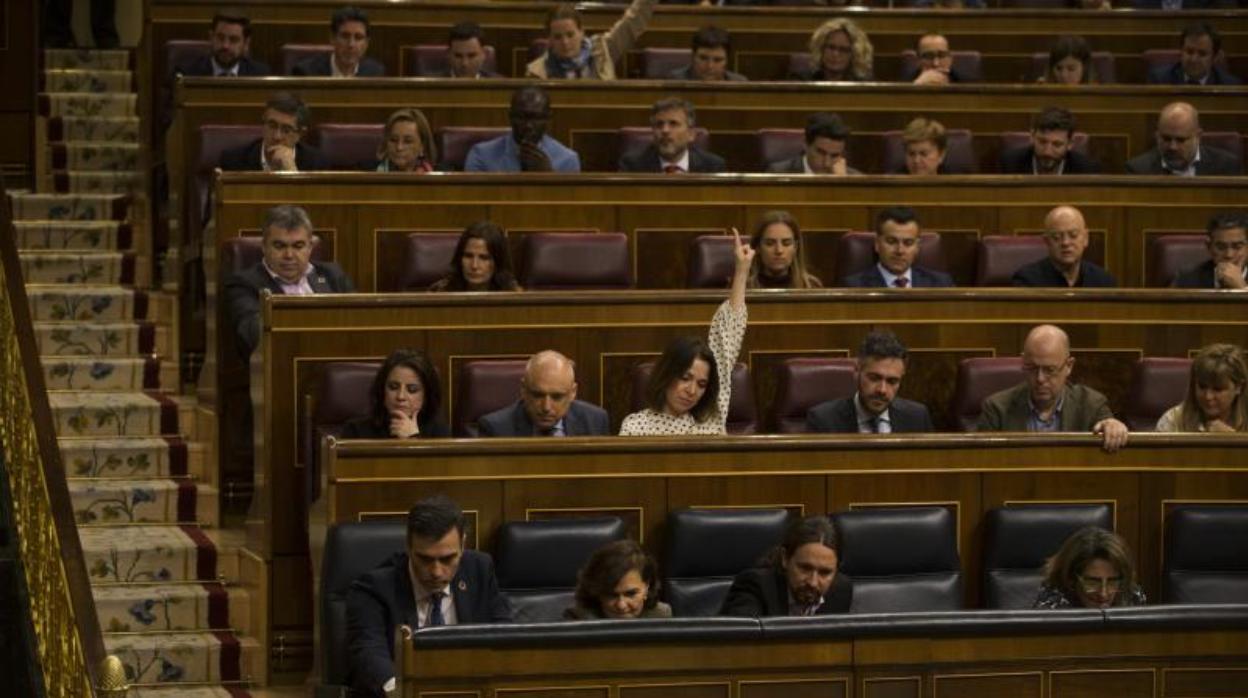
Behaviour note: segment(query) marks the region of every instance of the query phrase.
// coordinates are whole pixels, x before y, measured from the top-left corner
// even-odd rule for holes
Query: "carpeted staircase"
[[[198,433],[194,400],[179,394],[176,336],[177,294],[152,288],[150,250],[139,213],[145,206],[132,61],[129,51],[46,51],[40,123],[46,127],[47,147],[40,155],[39,193],[16,193],[11,197],[17,239],[52,408],[107,650],[123,659],[129,679],[142,696],[247,696],[248,681],[259,672],[260,645],[246,634],[249,596],[238,586],[239,554],[219,528],[216,475],[207,435]]]

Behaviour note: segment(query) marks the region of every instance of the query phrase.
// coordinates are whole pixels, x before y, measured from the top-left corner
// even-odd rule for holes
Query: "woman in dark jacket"
[[[345,424],[341,434],[344,439],[424,438],[449,436],[449,429],[437,419],[441,396],[441,391],[437,375],[431,362],[420,352],[410,349],[396,349],[387,358],[377,373],[370,390],[371,411],[369,415],[352,420]]]

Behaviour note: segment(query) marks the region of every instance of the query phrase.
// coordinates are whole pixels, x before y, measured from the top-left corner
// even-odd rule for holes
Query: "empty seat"
[[[1183,504],[1173,508],[1166,519],[1163,576],[1163,603],[1248,603],[1248,504]]]
[[[428,77],[441,77],[449,74],[448,46],[444,44],[423,44],[411,46],[402,46],[400,52],[401,74],[405,76]],[[485,45],[483,49],[485,56],[481,70],[491,73],[497,73],[496,51],[493,45]]]
[[[1168,409],[1182,402],[1186,396],[1190,380],[1191,359],[1175,357],[1143,357],[1133,367],[1132,380],[1122,419],[1131,431],[1154,431],[1157,422]]]
[[[333,46],[328,44],[286,44],[280,47],[280,54],[282,70],[282,75],[292,75],[295,65],[308,58],[321,54],[333,53]]]
[[[1169,287],[1178,275],[1209,260],[1210,256],[1207,245],[1208,236],[1201,234],[1166,234],[1149,237],[1146,256],[1147,279],[1146,284],[1150,287]]]
[[[500,590],[511,602],[515,622],[547,622],[560,620],[565,609],[573,606],[578,571],[586,562],[594,551],[605,544],[626,538],[625,522],[617,517],[600,517],[506,522],[499,527],[496,542],[496,572]]]
[[[530,233],[524,235],[522,246],[522,285],[529,290],[626,289],[633,287],[633,279],[627,235],[623,233]]]
[[[1230,131],[1203,131],[1200,136],[1201,145],[1215,147],[1232,154],[1241,167],[1244,160],[1244,152],[1243,139],[1238,132]]]
[[[950,508],[936,506],[872,507],[836,513],[832,517],[840,537],[839,570],[853,578],[854,588],[851,612],[864,613],[942,611],[958,610],[963,607],[962,575],[958,553],[956,516]]]
[[[756,133],[758,156],[759,171],[765,171],[770,164],[790,159],[803,153],[805,149],[805,133],[803,129],[759,129]]]
[[[1008,131],[1000,134],[1000,147],[1003,152],[1032,146],[1031,131]],[[1071,149],[1083,155],[1088,155],[1088,146],[1089,138],[1086,132],[1075,131],[1071,140]]]
[[[962,359],[959,363],[955,391],[953,399],[952,410],[955,423],[962,432],[973,432],[979,420],[982,404],[985,399],[996,392],[1015,386],[1025,380],[1021,357],[974,357]]]
[[[510,129],[505,127],[444,127],[436,130],[435,137],[438,152],[441,156],[441,161],[438,165],[438,169],[442,171],[463,171],[468,151],[477,143],[495,138],[510,133]]]
[[[758,564],[771,549],[782,542],[789,520],[789,512],[783,509],[680,509],[669,513],[666,531],[667,538],[663,594],[676,617],[716,616],[735,575]]]
[[[982,237],[977,246],[977,258],[976,287],[994,287],[1011,286],[1012,276],[1019,268],[1045,258],[1048,254],[1044,239],[1038,235],[1006,236],[995,235]]]
[[[856,231],[843,234],[838,241],[836,260],[836,273],[838,282],[845,277],[872,267],[877,261],[875,251],[875,233]],[[915,261],[917,265],[940,272],[945,270],[944,256],[939,233],[928,231],[920,233],[919,252]]]
[[[772,405],[771,423],[778,433],[805,433],[807,429],[807,411],[823,402],[853,395],[856,390],[856,359],[841,357],[797,357],[784,360],[776,367],[776,395]]]
[[[754,434],[758,432],[758,423],[752,384],[748,367],[744,364],[736,363],[731,378],[731,393],[726,429],[728,434]],[[632,373],[631,411],[640,411],[647,407],[645,400],[645,389],[654,367],[653,362],[646,362],[634,366]]]
[[[952,174],[973,173],[977,170],[971,130],[965,129],[951,129],[946,130],[947,143],[944,167],[947,172]],[[901,130],[883,132],[883,160],[882,173],[906,173],[905,160],[905,147]]]
[[[724,235],[700,235],[692,241],[688,260],[686,282],[686,288],[726,288],[729,284],[735,269],[734,237]]]
[[[396,287],[378,289],[382,291],[423,291],[447,274],[454,260],[454,251],[460,238],[460,233],[413,233],[408,235],[401,275],[398,276]]]
[[[1091,62],[1093,73],[1100,84],[1112,84],[1116,82],[1116,73],[1115,60],[1113,54],[1107,51],[1094,51],[1091,55]],[[1030,79],[1035,80],[1047,74],[1049,54],[1045,52],[1037,52],[1032,54],[1032,63]],[[1033,2],[1037,0],[1028,0]]]
[[[351,170],[360,169],[376,160],[378,151],[384,140],[384,124],[322,124],[316,128],[316,132],[319,149],[326,159],[330,168],[337,170]]]
[[[186,66],[198,60],[202,57],[211,55],[211,41],[202,40],[178,39],[180,40],[170,40],[165,43],[165,67],[166,73],[171,75],[180,67]]]
[[[641,53],[641,78],[646,79],[667,79],[671,73],[685,67],[691,63],[692,53],[689,49],[673,48],[644,48]]]
[[[477,421],[480,417],[512,404],[519,399],[521,382],[527,359],[507,359],[503,360],[481,360],[465,362],[459,371],[459,388],[455,396],[453,432],[455,436],[475,437],[480,436]]]
[[[263,136],[263,128],[260,124],[230,125],[205,124],[199,127],[199,149],[192,180],[188,185],[187,196],[193,197],[191,202],[196,219],[189,222],[197,226],[210,217],[210,190],[213,171],[220,166],[222,152],[245,146]]]
[[[381,362],[331,362],[325,366],[321,377],[317,400],[314,407],[302,415],[301,431],[304,444],[304,461],[307,465],[307,489],[309,503],[319,498],[321,485],[320,472],[320,445],[325,436],[340,434],[343,424],[351,420],[369,415],[372,410],[371,387]],[[305,409],[311,405],[307,395],[304,401]]]
[[[983,579],[984,607],[992,609],[1018,609],[1031,607],[1043,582],[1043,566],[1072,533],[1087,526],[1094,526],[1110,531],[1114,530],[1113,511],[1109,504],[1022,504],[989,510],[984,519]]]
[[[979,51],[956,51],[951,51],[952,57],[952,67],[964,82],[976,82],[982,80],[982,58]],[[916,52],[912,49],[906,49],[901,54],[901,80],[906,81],[911,80],[918,75],[920,68],[920,62]]]
[[[640,152],[653,143],[654,138],[652,129],[648,127],[623,127],[617,130],[617,152],[620,158]],[[709,149],[710,137],[708,130],[701,127],[695,127],[694,145],[704,150]]]

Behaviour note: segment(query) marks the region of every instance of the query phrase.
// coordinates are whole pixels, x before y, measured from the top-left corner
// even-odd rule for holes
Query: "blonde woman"
[[[1202,348],[1193,360],[1189,388],[1185,400],[1167,411],[1160,419],[1156,427],[1157,432],[1248,432],[1248,398],[1243,394],[1248,386],[1248,372],[1243,351],[1234,345],[1219,343]]]
[[[364,169],[371,171],[386,172],[416,172],[425,173],[433,171],[437,156],[436,147],[428,120],[419,109],[407,108],[392,113],[387,119],[384,132],[384,139],[378,149],[377,160]]]
[[[800,79],[810,81],[870,81],[874,79],[873,62],[874,52],[869,37],[851,20],[844,18],[836,18],[823,23],[812,35],[809,46],[813,67],[813,71],[795,76]]]

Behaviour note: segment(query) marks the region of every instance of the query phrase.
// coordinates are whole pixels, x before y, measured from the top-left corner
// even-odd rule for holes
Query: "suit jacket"
[[[296,63],[292,68],[291,76],[330,77],[333,73],[331,63],[332,53],[319,53],[308,57]],[[383,64],[372,58],[364,56],[361,60],[355,77],[383,77],[385,73],[385,68]]]
[[[510,131],[502,136],[475,144],[467,153],[464,166],[464,172],[520,172],[519,147]],[[549,135],[544,135],[538,146],[548,156],[554,172],[580,172],[581,165],[579,155]]]
[[[349,684],[359,695],[383,696],[381,688],[395,673],[392,645],[396,628],[401,624],[416,629],[418,616],[408,563],[408,553],[399,553],[351,583],[347,595],[347,640],[350,671]],[[471,624],[509,622],[513,619],[510,604],[499,592],[492,561],[488,554],[465,549],[456,573],[448,586],[454,606],[458,624]]]
[[[486,70],[483,68],[475,78],[485,79],[502,78],[500,74]],[[448,78],[454,78],[449,67],[429,77]]]
[[[263,144],[263,139],[257,139],[248,145],[222,152],[220,159],[220,166],[222,170],[231,171],[262,171],[260,155]],[[296,145],[296,166],[299,171],[329,170],[329,163],[318,150],[301,142]]]
[[[789,616],[788,599],[788,585],[784,574],[770,567],[756,567],[744,571],[736,575],[721,607],[719,616],[756,617]],[[852,579],[838,572],[821,605],[816,611],[816,615],[848,612],[852,603],[853,589]]]
[[[619,172],[642,172],[659,173],[663,172],[661,161],[657,148],[654,144],[650,144],[641,152],[623,156],[619,160]],[[689,145],[689,173],[714,173],[725,172],[726,164],[722,158],[712,153],[702,150],[694,145]]]
[[[1187,77],[1180,62],[1167,65],[1157,66],[1149,71],[1148,80],[1149,84],[1187,85]],[[1241,80],[1222,66],[1214,64],[1205,85],[1241,85]]]
[[[785,174],[804,174],[806,170],[805,167],[805,154],[803,153],[788,159],[770,163],[767,167],[766,172],[770,173]],[[846,175],[862,175],[860,171],[852,167],[847,166],[846,171]]]
[[[1219,288],[1215,280],[1216,263],[1211,259],[1177,275],[1172,284],[1173,288],[1196,289],[1210,289]]]
[[[1000,172],[1004,174],[1033,174],[1033,164],[1034,150],[1032,146],[1005,151],[1001,156],[1000,163]],[[1086,156],[1073,150],[1069,150],[1066,155],[1062,174],[1095,174],[1100,173],[1100,165]]]
[[[931,287],[935,288],[954,287],[955,283],[949,274],[915,265],[911,267],[911,286],[917,288]],[[838,285],[853,288],[880,288],[885,287],[885,281],[876,263],[870,267],[844,278]]]
[[[174,69],[173,74],[200,77],[210,77],[214,74],[210,56],[206,54],[200,56],[189,62],[178,66]],[[265,63],[251,59],[250,57],[245,56],[239,59],[238,68],[239,77],[264,76],[271,75],[270,67]]]
[[[274,294],[283,294],[282,289],[264,267],[261,262],[228,278],[224,285],[224,295],[230,322],[235,331],[240,356],[246,361],[258,345],[260,330],[259,324],[260,296],[261,289],[268,289]],[[315,293],[348,293],[354,291],[353,282],[336,263],[312,262],[313,270],[309,277],[309,282]]]
[[[1057,268],[1048,257],[1019,268],[1011,278],[1012,285],[1023,287],[1055,287],[1060,288],[1069,286],[1065,277]],[[1096,288],[1116,288],[1117,284],[1113,276],[1099,266],[1085,259],[1081,261],[1079,277],[1075,287]]]
[[[819,433],[859,433],[857,413],[854,403],[854,396],[824,402],[810,409],[807,414],[807,427],[810,432]],[[888,409],[892,433],[923,433],[935,431],[928,408],[921,403],[901,398],[895,398]]]
[[[914,69],[907,71],[902,78],[901,82],[912,82],[922,73],[922,67],[919,66]],[[950,83],[958,83],[969,82],[953,67],[951,67],[948,74]]]
[[[996,393],[984,400],[976,431],[1026,431],[1030,412],[1030,387],[1024,382],[1016,386]],[[1089,432],[1098,421],[1113,417],[1105,396],[1093,389],[1080,385],[1066,384],[1060,423],[1060,432]]]
[[[371,415],[352,419],[343,425],[339,434],[340,438],[347,439],[387,439],[392,438],[389,428],[389,423],[378,424]],[[433,416],[418,422],[420,431],[416,436],[420,438],[443,438],[452,436],[447,426]]]
[[[514,437],[526,437],[534,435],[534,427],[521,400],[513,404],[479,418],[478,425],[481,436]],[[590,403],[574,400],[563,420],[566,436],[592,436],[611,435],[609,417],[605,410]]]
[[[666,79],[679,80],[700,80],[694,73],[692,64],[671,71],[668,75]],[[742,74],[729,70],[725,70],[725,81],[733,82],[748,81],[748,78]]]
[[[1241,164],[1233,154],[1215,147],[1202,145],[1199,147],[1200,158],[1196,165],[1196,176],[1236,176],[1242,174]],[[1161,175],[1168,174],[1162,167],[1161,153],[1155,148],[1129,160],[1126,164],[1126,173],[1138,175]]]

